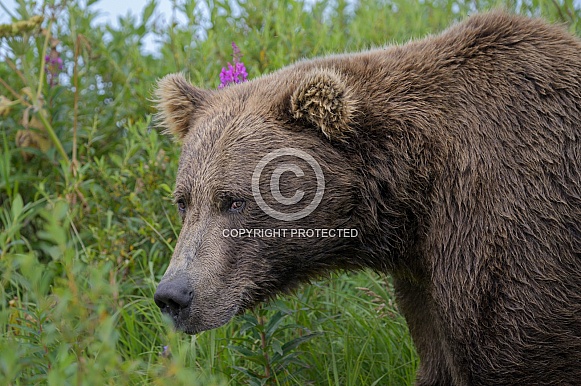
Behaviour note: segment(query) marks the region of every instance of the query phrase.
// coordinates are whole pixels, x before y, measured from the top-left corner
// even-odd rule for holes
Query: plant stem
[[[64,149],[61,143],[53,129],[51,125],[48,121],[44,115],[41,110],[37,114],[39,118],[43,124],[50,138],[57,149],[57,150],[66,164],[66,166],[70,166],[70,161],[67,154]]]
[[[36,106],[41,106],[40,101],[43,86],[45,77],[46,53],[51,35],[53,20],[51,19],[47,28],[46,37],[43,46],[41,57],[41,62],[39,79],[36,100],[32,102]],[[70,161],[59,139],[56,135],[51,125],[44,115],[41,108],[38,108],[38,116],[42,122],[48,134],[60,155],[65,162],[68,168],[70,165]]]
[[[18,100],[25,106],[32,106],[26,100],[11,87],[1,78],[0,79],[0,84],[1,84],[12,94],[14,98]]]
[[[73,135],[72,158],[72,172],[75,177],[78,165],[77,158],[77,137],[78,115],[79,88],[78,85],[78,58],[80,51],[81,37],[77,36],[75,40],[74,60],[73,75],[74,94],[73,117]]]
[[[39,79],[37,92],[36,97],[37,101],[39,100],[42,92],[42,88],[44,83],[45,73],[46,60],[45,59],[49,41],[51,37],[51,32],[53,21],[54,20],[50,20],[48,27],[46,29],[46,37],[43,46],[41,57],[41,62]]]
[[[269,356],[267,351],[268,347],[266,336],[266,332],[264,330],[265,320],[264,316],[259,316],[258,318],[258,322],[261,327],[262,327],[260,331],[261,345],[262,350],[264,358],[265,358],[265,377],[268,381],[269,380],[271,376],[271,369]]]

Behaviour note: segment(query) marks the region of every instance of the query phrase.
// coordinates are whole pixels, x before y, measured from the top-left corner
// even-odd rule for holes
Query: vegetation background
[[[0,26],[0,385],[130,385],[139,384],[180,385],[412,385],[418,360],[404,322],[393,302],[389,279],[369,272],[335,275],[248,314],[221,328],[192,337],[174,333],[152,300],[155,287],[168,264],[181,223],[170,198],[180,149],[151,125],[151,92],[156,79],[168,73],[183,71],[198,85],[216,89],[220,71],[232,57],[231,41],[238,44],[251,79],[302,58],[402,42],[436,32],[472,13],[499,6],[521,14],[539,16],[567,25],[572,32],[581,33],[580,4],[569,0],[458,1],[448,0],[398,0],[324,1],[288,0],[204,1],[172,0],[176,12],[168,24],[156,17],[157,1],[151,0],[137,17],[121,17],[117,26],[94,22],[99,12],[99,0],[19,0],[17,9],[7,9],[0,0],[0,9],[10,14],[13,24]],[[147,33],[159,43],[158,53],[143,53]]]

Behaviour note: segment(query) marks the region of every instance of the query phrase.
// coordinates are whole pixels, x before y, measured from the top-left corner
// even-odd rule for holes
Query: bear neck
[[[347,159],[356,160],[357,183],[361,200],[354,214],[362,233],[360,249],[370,269],[420,279],[428,274],[420,260],[424,253],[426,235],[430,227],[431,210],[435,205],[433,193],[450,157],[449,151],[452,140],[441,130],[462,121],[462,111],[443,98],[453,86],[453,80],[443,67],[435,66],[433,70],[409,67],[404,71],[400,68],[384,68],[385,73],[373,73],[350,69],[353,63],[345,63],[343,58],[333,66],[339,65],[346,77],[353,77],[352,84],[359,85],[354,94],[362,95],[357,108],[359,112],[353,124],[357,134],[346,144],[339,144],[347,154]],[[374,60],[378,60],[377,55],[363,54],[358,63]],[[415,72],[413,85],[400,80],[409,75]],[[373,79],[385,79],[374,83]]]

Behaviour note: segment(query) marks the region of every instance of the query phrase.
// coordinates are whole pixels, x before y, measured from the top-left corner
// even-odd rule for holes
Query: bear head
[[[279,293],[295,289],[298,284],[335,269],[359,268],[356,256],[361,248],[356,206],[360,203],[356,164],[345,145],[354,134],[358,102],[340,75],[332,69],[316,68],[297,68],[219,90],[204,90],[193,86],[180,74],[169,75],[160,80],[155,93],[158,110],[158,121],[182,146],[174,197],[183,225],[169,265],[156,291],[155,300],[162,311],[170,315],[177,328],[191,334],[223,325],[235,315]]]

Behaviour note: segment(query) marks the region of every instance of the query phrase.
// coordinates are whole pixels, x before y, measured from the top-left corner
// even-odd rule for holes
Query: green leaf
[[[265,329],[266,332],[267,340],[270,340],[275,332],[276,332],[278,327],[282,322],[284,318],[286,315],[279,311],[277,311],[270,319]]]
[[[173,193],[172,188],[171,190],[170,186],[165,183],[161,183],[159,186],[160,189],[166,193],[171,194]]]
[[[230,345],[227,347],[238,352],[243,355],[244,359],[245,359],[263,366],[267,365],[266,364],[266,360],[262,354],[260,353],[255,352],[244,347],[238,346],[232,346]]]
[[[282,348],[285,354],[296,348],[301,344],[317,336],[321,335],[321,333],[310,333],[312,334],[305,335],[292,340],[292,341],[285,343],[282,347]]]
[[[145,26],[151,17],[157,6],[157,4],[155,0],[153,0],[147,4],[143,11],[142,18],[142,25],[144,25]]]
[[[234,369],[244,374],[250,378],[262,378],[262,376],[255,372],[249,369],[243,367],[237,366],[233,366]]]
[[[52,212],[55,220],[59,221],[63,220],[66,216],[68,211],[68,205],[65,201],[61,200],[56,203],[54,208]]]
[[[17,193],[12,203],[12,209],[11,207],[12,216],[14,220],[18,219],[23,209],[23,201],[21,195]]]
[[[273,351],[278,354],[282,357],[284,353],[279,341],[275,340],[271,342],[271,344]]]

